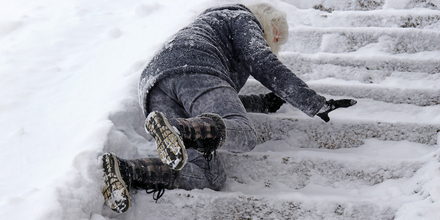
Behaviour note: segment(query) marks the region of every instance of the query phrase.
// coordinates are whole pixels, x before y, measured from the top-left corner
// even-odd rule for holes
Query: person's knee
[[[248,150],[248,151],[252,151],[256,146],[258,142],[257,139],[257,135],[255,129],[253,129],[249,132],[250,134],[248,136],[248,140],[246,146]]]
[[[220,172],[222,173],[218,173],[220,174],[216,176],[216,180],[215,178],[211,183],[211,187],[210,187],[212,190],[219,191],[222,189],[225,184],[226,180],[227,177],[225,172]]]
[[[246,152],[252,151],[256,146],[258,142],[257,139],[257,134],[255,129],[252,123],[250,121],[246,123],[243,124],[246,125],[246,126],[240,134],[236,137],[244,139],[243,140],[243,142],[241,142],[243,146],[243,151]]]
[[[237,153],[242,153],[252,151],[256,146],[258,142],[257,139],[257,135],[254,127],[250,124],[240,123],[242,124],[235,124],[229,123],[229,128],[227,125],[226,139],[225,144],[220,149],[226,150],[230,152]]]
[[[209,173],[207,173],[208,180],[209,178],[210,180],[210,189],[218,191],[222,189],[226,181],[227,177],[222,159],[220,155],[216,153],[215,152],[214,157],[214,158],[210,163]]]

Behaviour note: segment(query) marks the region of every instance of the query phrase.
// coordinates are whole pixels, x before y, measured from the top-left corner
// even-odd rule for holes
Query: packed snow
[[[157,203],[142,190],[132,195],[133,207],[126,213],[118,215],[105,206],[102,194],[103,178],[100,156],[106,152],[113,152],[123,158],[157,157],[154,141],[143,129],[145,119],[138,103],[137,87],[142,70],[161,45],[208,7],[234,3],[248,4],[255,1],[199,0],[182,1],[162,0],[93,1],[77,0],[2,1],[0,12],[0,156],[0,219],[89,219],[93,220],[128,219],[234,219],[440,219],[440,170],[438,142],[440,127],[440,42],[439,1],[394,0],[370,1],[315,0],[311,1],[287,0],[266,0],[286,12],[291,30],[290,38],[280,55],[282,61],[315,89],[329,98],[356,98],[357,106],[329,113],[332,120],[328,125],[317,118],[309,118],[291,106],[285,105],[277,113],[268,115],[250,114],[259,132],[260,142],[254,151],[244,154],[218,153],[223,157],[229,178],[225,188],[219,192],[208,190],[169,190]],[[243,93],[266,91],[252,78]],[[403,25],[418,27],[404,30]]]

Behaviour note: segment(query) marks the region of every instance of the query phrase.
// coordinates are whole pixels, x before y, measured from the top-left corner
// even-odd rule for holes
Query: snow
[[[233,2],[221,0],[196,0],[186,1],[158,0],[96,1],[74,0],[57,1],[43,0],[30,1],[20,0],[10,1],[2,0],[0,11],[0,179],[0,219],[168,219],[249,218],[356,219],[377,218],[418,219],[437,219],[440,214],[440,182],[438,134],[440,125],[439,102],[414,100],[404,101],[404,96],[393,92],[424,94],[436,100],[439,89],[439,31],[439,10],[432,10],[432,5],[440,5],[438,1],[390,0],[382,1],[381,10],[350,11],[358,6],[342,0],[322,1],[275,0],[269,1],[287,12],[292,31],[286,47],[280,56],[286,60],[299,57],[298,66],[287,66],[305,70],[301,76],[313,87],[328,92],[327,98],[347,98],[347,95],[331,94],[328,84],[350,94],[350,88],[361,89],[368,96],[358,98],[358,104],[352,108],[329,113],[332,120],[330,124],[309,118],[292,107],[284,105],[279,112],[268,116],[251,115],[256,123],[267,123],[258,129],[267,140],[248,154],[219,153],[226,161],[229,179],[224,191],[216,192],[208,189],[188,191],[180,190],[167,191],[157,204],[143,191],[133,195],[133,207],[126,214],[116,214],[105,206],[101,190],[103,183],[100,156],[105,152],[113,152],[123,158],[157,157],[154,141],[143,129],[145,119],[138,103],[137,88],[140,73],[154,53],[178,30],[189,23],[206,8]],[[408,21],[407,16],[431,17],[420,20],[418,29],[400,29],[402,21]],[[340,11],[331,13],[312,9],[317,3]],[[377,67],[366,76],[366,70],[359,68],[365,64]],[[332,144],[336,149],[322,149],[320,141]],[[374,96],[368,92],[373,91],[384,92]],[[237,1],[245,4],[254,1]],[[417,6],[426,8],[411,9]]]

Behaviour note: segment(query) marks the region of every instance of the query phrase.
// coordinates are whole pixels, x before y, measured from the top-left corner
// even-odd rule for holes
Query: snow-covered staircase
[[[260,144],[251,153],[235,154],[221,151],[229,179],[224,191],[198,190],[189,191],[179,190],[167,191],[157,204],[144,191],[133,196],[135,205],[127,214],[116,216],[108,210],[107,215],[119,219],[176,219],[415,219],[440,219],[440,173],[439,169],[440,91],[440,2],[427,0],[409,0],[397,6],[395,1],[377,0],[348,0],[310,1],[303,3],[293,0],[285,0],[287,9],[292,10],[288,17],[291,28],[289,40],[279,58],[312,88],[328,98],[352,98],[358,100],[358,104],[352,108],[336,110],[330,114],[331,121],[327,124],[318,118],[309,118],[291,106],[285,105],[275,114],[250,114],[258,132]],[[251,78],[241,93],[264,93],[268,90]]]

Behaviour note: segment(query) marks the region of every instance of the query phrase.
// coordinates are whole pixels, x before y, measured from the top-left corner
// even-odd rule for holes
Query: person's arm
[[[325,97],[318,95],[315,91],[311,89],[282,63],[278,59],[272,52],[264,37],[263,33],[256,18],[250,13],[244,13],[234,19],[233,26],[233,43],[235,50],[242,61],[248,69],[253,77],[286,102],[299,109],[309,116],[314,117],[324,105],[326,100]]]

